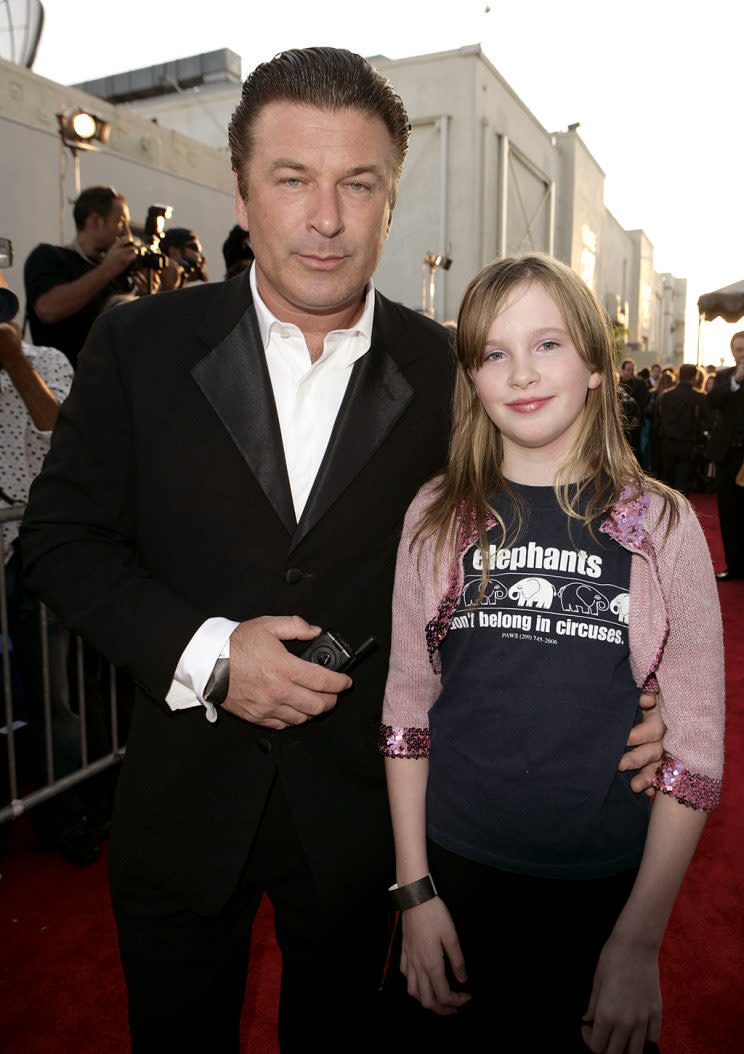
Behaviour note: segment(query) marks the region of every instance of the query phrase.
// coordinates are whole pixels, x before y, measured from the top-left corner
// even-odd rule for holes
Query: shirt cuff
[[[166,696],[166,702],[172,710],[186,709],[201,705],[206,707],[208,720],[215,721],[217,716],[215,707],[203,699],[204,689],[215,664],[231,635],[239,623],[222,617],[215,617],[206,620],[195,632],[181,656],[174,675],[174,679]]]
[[[735,376],[732,374],[730,382],[731,392],[738,392],[741,386],[735,379]]]

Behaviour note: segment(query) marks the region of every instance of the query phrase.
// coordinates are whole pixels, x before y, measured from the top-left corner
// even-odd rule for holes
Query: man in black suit
[[[382,762],[375,749],[389,645],[393,563],[404,511],[420,484],[446,460],[453,367],[444,327],[376,293],[371,282],[388,230],[409,133],[408,115],[389,85],[361,57],[329,48],[285,52],[249,75],[230,128],[238,220],[250,234],[256,264],[233,280],[150,298],[103,315],[93,330],[30,508],[25,535],[28,576],[53,608],[135,678],[138,693],[112,834],[111,877],[135,1051],[237,1051],[251,924],[263,891],[272,899],[283,962],[279,1028],[282,1051],[377,1049],[373,1012],[390,936],[386,889],[394,875]],[[323,628],[331,626],[354,646],[373,633],[380,645],[349,678],[296,657]],[[655,742],[641,750],[640,765],[661,753]]]
[[[659,399],[657,409],[659,417],[662,449],[662,472],[664,481],[687,496],[695,488],[697,463],[703,440],[711,427],[712,415],[706,396],[694,388],[697,372],[696,365],[684,362],[679,368],[679,384]]]
[[[730,345],[736,366],[719,372],[707,399],[710,409],[719,413],[706,452],[708,459],[716,463],[716,485],[720,526],[726,559],[726,569],[715,576],[720,582],[744,578],[744,487],[737,484],[736,479],[741,470],[744,459],[744,340],[744,331],[734,333]]]

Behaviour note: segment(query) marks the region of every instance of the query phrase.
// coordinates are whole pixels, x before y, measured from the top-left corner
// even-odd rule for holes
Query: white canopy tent
[[[697,360],[699,366],[700,354],[700,332],[702,321],[711,321],[719,317],[730,323],[735,323],[744,316],[744,280],[700,296],[697,303],[699,314],[697,350]]]

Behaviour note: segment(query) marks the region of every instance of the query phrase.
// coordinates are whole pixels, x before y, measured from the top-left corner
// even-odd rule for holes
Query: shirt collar
[[[268,348],[271,332],[273,326],[299,328],[290,323],[283,322],[274,315],[263,301],[258,291],[255,273],[255,266],[251,266],[249,280],[261,339],[264,349]],[[371,279],[366,286],[365,304],[362,314],[355,324],[349,329],[331,331],[350,336],[358,335],[363,336],[368,347],[371,343],[375,303],[374,286]]]

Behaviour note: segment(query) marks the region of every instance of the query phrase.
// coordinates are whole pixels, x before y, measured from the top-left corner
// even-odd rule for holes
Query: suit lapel
[[[385,306],[378,297],[370,349],[355,365],[320,467],[291,543],[290,551],[294,550],[316,525],[373,455],[403,413],[414,396],[413,389],[399,369],[393,356],[386,350],[394,336],[388,331]]]
[[[242,312],[236,324],[192,370],[192,374],[241,453],[290,535],[295,532],[296,522],[273,392],[250,293],[247,279],[242,282]],[[210,343],[210,335],[201,334]]]

